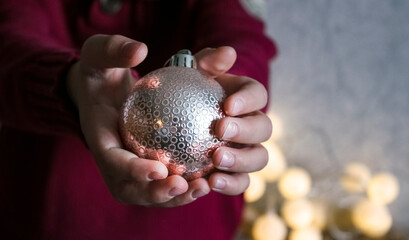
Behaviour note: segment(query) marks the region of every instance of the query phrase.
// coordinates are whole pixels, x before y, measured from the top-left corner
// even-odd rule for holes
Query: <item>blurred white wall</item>
[[[384,170],[391,171],[399,176],[402,188],[401,196],[392,206],[395,224],[409,228],[409,0],[344,0],[340,1],[328,0],[267,0],[267,20],[268,33],[275,41],[279,49],[278,58],[272,63],[271,110],[283,121],[283,136],[278,140],[289,160],[305,166],[313,172],[323,168],[338,168],[345,162],[357,160],[369,164],[373,171]]]

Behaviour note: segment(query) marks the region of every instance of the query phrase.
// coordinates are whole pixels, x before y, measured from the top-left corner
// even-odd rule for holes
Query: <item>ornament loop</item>
[[[176,66],[180,67],[195,68],[196,70],[196,61],[190,50],[186,49],[182,49],[172,56],[165,64],[165,66]]]

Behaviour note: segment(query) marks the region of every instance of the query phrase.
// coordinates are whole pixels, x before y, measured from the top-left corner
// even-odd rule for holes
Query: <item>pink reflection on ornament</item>
[[[151,89],[158,88],[160,84],[160,81],[158,77],[156,76],[151,76],[151,77],[147,79],[147,81],[146,86]]]

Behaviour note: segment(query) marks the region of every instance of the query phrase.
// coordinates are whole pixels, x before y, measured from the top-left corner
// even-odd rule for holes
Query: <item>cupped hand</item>
[[[120,202],[131,204],[160,206],[169,207],[187,204],[202,196],[206,195],[210,190],[208,183],[203,178],[188,182],[179,175],[168,176],[167,167],[160,162],[141,158],[123,148],[118,129],[118,120],[121,106],[131,90],[136,80],[132,75],[131,68],[143,61],[147,54],[147,48],[145,44],[133,40],[119,35],[110,36],[104,35],[96,35],[89,38],[84,44],[81,51],[81,59],[71,67],[68,75],[67,84],[68,91],[79,112],[81,127],[87,143],[94,157],[103,178],[113,197]]]
[[[209,185],[215,191],[228,195],[236,195],[245,191],[249,184],[249,180],[248,173],[260,170],[267,164],[268,158],[267,150],[260,143],[269,139],[272,132],[272,124],[268,117],[260,111],[267,103],[267,92],[263,85],[255,80],[248,77],[224,73],[229,70],[236,60],[236,53],[232,47],[221,47],[216,49],[205,49],[195,55],[198,60],[198,67],[203,71],[214,78],[220,83],[227,93],[227,97],[224,104],[224,110],[227,116],[221,119],[217,122],[215,131],[217,136],[221,139],[233,142],[238,144],[233,144],[229,147],[221,147],[216,150],[213,155],[213,160],[214,164],[220,171],[211,175],[209,179]]]

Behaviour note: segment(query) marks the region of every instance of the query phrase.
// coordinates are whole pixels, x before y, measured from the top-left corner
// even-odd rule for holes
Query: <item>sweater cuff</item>
[[[27,124],[34,124],[30,128],[42,133],[61,134],[68,134],[81,135],[78,112],[70,99],[66,90],[65,78],[69,69],[74,62],[79,59],[79,53],[75,50],[62,52],[53,52],[45,54],[37,54],[33,56],[31,63],[22,68],[22,82],[25,95],[22,100],[27,107],[29,118],[38,120]]]

